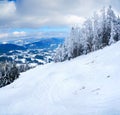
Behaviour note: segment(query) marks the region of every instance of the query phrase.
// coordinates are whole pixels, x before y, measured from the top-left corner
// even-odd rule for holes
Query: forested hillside
[[[116,42],[119,40],[120,40],[120,20],[119,16],[116,15],[111,6],[108,6],[110,7],[106,9],[105,7],[98,12],[95,12],[93,16],[93,17],[87,19],[82,26],[83,27],[72,27],[69,37],[67,37],[63,45],[60,46],[57,51],[54,59],[55,61],[56,62],[61,61],[68,60],[72,58],[74,58],[80,55],[89,53],[90,52],[100,49],[106,46]]]

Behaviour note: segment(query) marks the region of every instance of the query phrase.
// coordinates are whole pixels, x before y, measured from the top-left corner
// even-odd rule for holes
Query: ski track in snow
[[[120,115],[120,77],[120,60],[119,62],[120,56],[120,42],[119,42],[111,46],[95,52],[85,55],[79,57],[70,61],[59,63],[53,63],[37,67],[29,71],[22,73],[19,79],[18,79],[13,83],[5,87],[0,89],[0,115],[94,115]]]

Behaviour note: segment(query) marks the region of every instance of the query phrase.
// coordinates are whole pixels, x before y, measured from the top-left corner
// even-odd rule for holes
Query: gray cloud
[[[119,13],[120,9],[120,6],[119,8],[120,1],[118,0],[78,0],[72,1],[74,0],[17,0],[16,4],[13,2],[7,2],[0,4],[0,12],[2,8],[2,12],[0,14],[0,27],[23,27],[29,27],[27,28],[46,26],[70,26],[77,23],[77,24],[82,22],[83,20],[84,22],[84,17],[89,17],[94,11],[99,9],[103,7],[103,6],[107,6],[111,4],[112,4],[113,8],[117,10]]]

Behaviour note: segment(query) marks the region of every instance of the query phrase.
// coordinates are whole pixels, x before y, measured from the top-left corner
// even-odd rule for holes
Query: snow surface
[[[41,66],[39,66],[31,70],[21,74],[20,78],[13,83],[5,87],[0,89],[0,115],[120,115],[120,41],[118,43],[87,55],[81,56],[73,60],[60,63],[54,63],[48,64]]]

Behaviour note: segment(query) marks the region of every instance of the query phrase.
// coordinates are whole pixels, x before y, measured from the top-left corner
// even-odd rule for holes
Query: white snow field
[[[0,115],[120,115],[120,42],[119,42],[98,51],[91,53],[87,55],[81,56],[73,60],[60,63],[53,63],[40,66],[21,74],[20,78],[13,83],[7,86],[0,89]]]

